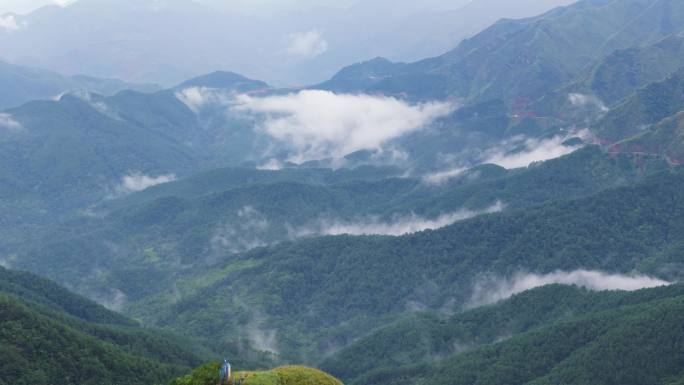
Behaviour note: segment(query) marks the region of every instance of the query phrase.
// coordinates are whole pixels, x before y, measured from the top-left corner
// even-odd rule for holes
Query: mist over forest
[[[526,385],[676,385],[684,383],[684,16],[684,2],[677,0],[363,0],[0,0],[0,384],[341,385]]]

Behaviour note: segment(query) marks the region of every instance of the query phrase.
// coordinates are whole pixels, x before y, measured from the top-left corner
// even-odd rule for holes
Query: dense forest
[[[25,15],[0,12],[0,47],[15,47],[0,53],[0,384],[218,384],[218,361],[230,360],[236,385],[392,385],[523,384],[684,385],[684,107],[684,3],[680,0],[553,0],[558,7],[528,18],[513,18],[532,3],[495,0],[452,1],[453,10],[436,10],[434,2],[367,0],[353,5],[337,4],[339,13],[367,11],[377,16],[353,22],[378,28],[363,44],[389,40],[412,46],[437,36],[406,36],[378,21],[407,26],[429,17],[450,32],[462,17],[487,10],[507,16],[480,31],[456,32],[446,53],[417,60],[378,57],[334,69],[341,42],[331,38],[343,17],[291,24],[278,33],[284,40],[253,48],[272,52],[284,68],[327,68],[328,76],[314,85],[271,84],[222,66],[166,84],[101,77],[78,73],[81,67],[104,73],[123,64],[99,61],[113,52],[138,79],[170,77],[164,73],[140,74],[137,68],[167,68],[171,73],[186,65],[140,53],[141,20],[182,26],[177,44],[164,44],[169,59],[178,44],[202,45],[189,32],[210,32],[235,16],[207,5],[212,1],[146,1],[79,0],[41,7]],[[31,42],[38,58],[59,51],[59,65],[77,58],[84,65],[62,73],[18,64],[33,59],[9,55],[21,51],[22,42]],[[214,42],[245,37],[248,22],[240,22]],[[63,51],[85,38],[98,36],[106,29],[108,40]],[[110,31],[114,19],[134,34]],[[186,60],[214,57],[216,53],[199,52]],[[85,14],[109,26],[93,28]],[[414,19],[394,20],[395,13],[411,13]],[[254,73],[272,66],[254,62]],[[292,30],[296,24],[313,30]]]
[[[526,271],[545,273],[561,270],[589,269],[625,273],[636,270],[661,274],[681,245],[683,207],[681,197],[684,179],[679,171],[668,171],[649,178],[637,186],[612,189],[587,198],[546,204],[523,210],[515,210],[469,219],[441,229],[396,238],[377,236],[359,237],[341,236],[309,239],[256,250],[230,259],[220,266],[224,279],[189,277],[190,282],[214,282],[156,315],[156,325],[175,328],[193,319],[195,329],[184,330],[202,335],[205,331],[226,335],[258,320],[265,331],[277,324],[283,354],[321,354],[331,345],[344,345],[361,336],[359,331],[381,326],[388,314],[402,315],[413,302],[428,309],[452,308],[457,310],[466,304],[481,273],[505,276]],[[249,281],[239,278],[248,275]]]
[[[0,382],[4,384],[116,384],[165,383],[175,376],[181,374],[211,355],[205,348],[187,339],[141,327],[137,322],[110,311],[51,282],[28,273],[15,272],[0,268],[1,281],[0,290],[0,346],[2,357],[0,364]]]

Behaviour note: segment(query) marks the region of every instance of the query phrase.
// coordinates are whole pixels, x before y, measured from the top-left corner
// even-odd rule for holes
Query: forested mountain
[[[617,152],[631,152],[641,154],[645,157],[652,157],[658,154],[665,154],[670,163],[681,165],[684,161],[684,143],[683,139],[684,129],[683,120],[684,116],[682,111],[676,112],[676,114],[666,118],[650,128],[630,139],[616,144],[612,147],[612,151]]]
[[[518,20],[503,20],[460,44],[457,48],[441,56],[406,65],[385,66],[386,73],[373,73],[374,83],[364,88],[368,91],[395,94],[406,93],[413,97],[425,99],[445,97],[460,97],[472,100],[504,99],[509,105],[521,100],[533,100],[558,87],[570,82],[596,63],[616,50],[656,43],[667,36],[680,32],[684,26],[684,9],[679,1],[671,0],[654,1],[646,0],[631,0],[614,2],[603,0],[583,0],[567,7],[559,8],[540,16]],[[375,62],[369,62],[364,66],[372,66]]]
[[[267,368],[295,364],[316,365],[349,384],[676,384],[684,378],[682,322],[684,221],[684,2],[672,0],[584,0],[531,18],[501,20],[440,56],[403,64],[380,57],[346,67],[325,83],[286,89],[220,69],[162,90],[85,77],[71,77],[8,65],[0,66],[0,119],[0,265],[0,384],[29,383],[133,383],[216,384],[216,359],[229,358],[248,385],[339,384],[333,376],[304,367]],[[91,12],[125,16],[129,6],[142,21],[204,19],[206,24],[194,32],[179,28],[178,46],[191,46],[224,16],[187,1],[135,3],[80,0],[72,6],[44,8],[13,24],[0,17],[0,46],[48,32],[52,21]],[[155,76],[171,78],[186,66],[212,66],[207,45],[238,40],[252,29],[242,29],[245,18],[182,61],[120,56],[133,70],[158,66]],[[299,50],[322,49],[322,30],[305,33]],[[128,42],[119,41],[100,47],[103,59]],[[135,29],[136,53],[147,29]],[[463,10],[482,8],[483,0],[464,5]],[[238,55],[227,46],[217,57]],[[253,62],[261,70],[274,64]]]
[[[608,55],[594,67],[588,76],[580,82],[582,88],[576,88],[571,91],[594,95],[608,106],[613,106],[636,90],[652,83],[661,81],[669,77],[682,67],[682,58],[684,58],[684,38],[679,34],[668,36],[664,39],[652,45],[640,45],[614,51]]]
[[[667,163],[655,159],[644,165],[636,164],[627,156],[609,157],[597,147],[589,147],[570,155],[529,168],[509,171],[492,165],[480,166],[436,185],[423,178],[392,177],[391,170],[368,168],[335,171],[311,169],[297,169],[278,171],[258,171],[239,169],[216,170],[190,178],[160,185],[93,208],[89,216],[80,216],[68,222],[47,228],[39,238],[35,233],[32,244],[12,247],[14,257],[5,260],[14,266],[31,270],[69,284],[74,290],[105,300],[121,292],[133,303],[153,294],[166,291],[189,268],[205,270],[227,256],[260,247],[322,235],[343,233],[396,235],[440,227],[484,213],[525,208],[550,201],[588,196],[608,188],[635,183],[650,174],[668,168]],[[210,279],[204,282],[198,281],[176,291],[195,290],[210,283]],[[98,274],[104,268],[108,275]]]
[[[543,141],[568,135],[568,127],[579,122],[572,119],[549,119],[560,111],[546,111],[543,118],[528,110],[530,100],[551,93],[564,84],[591,84],[566,90],[590,93],[577,95],[578,104],[600,104],[603,97],[612,106],[632,91],[673,72],[681,52],[678,24],[679,3],[663,1],[652,4],[642,0],[606,3],[586,0],[530,19],[502,21],[461,44],[458,48],[440,57],[410,64],[393,64],[381,58],[343,70],[322,88],[345,91],[380,91],[396,95],[406,92],[408,99],[465,98],[466,106],[437,120],[427,128],[387,141],[384,153],[406,156],[401,167],[424,170],[451,163],[461,167],[488,161],[503,143],[514,143],[506,151],[524,151],[528,139]],[[2,173],[15,197],[21,195],[20,201],[9,198],[13,206],[41,209],[85,207],[115,193],[124,178],[137,175],[152,180],[167,180],[222,165],[263,164],[270,160],[287,161],[293,150],[263,129],[263,123],[279,113],[278,108],[256,117],[231,108],[230,95],[238,92],[274,94],[265,83],[226,72],[217,72],[186,81],[174,89],[149,95],[129,92],[103,98],[89,93],[65,96],[58,102],[30,103],[18,109],[4,112],[0,123],[13,129],[2,131],[5,159]],[[636,116],[627,128],[624,122],[630,115],[618,119],[621,109],[635,114],[639,109],[626,100],[599,123],[598,136],[614,142],[634,136],[642,123]],[[345,161],[353,163],[394,162],[371,151],[365,155],[362,151],[349,156]],[[78,161],[62,155],[61,148],[98,148],[91,154],[81,154]],[[612,85],[621,73],[634,73],[634,80],[621,82],[619,90]],[[425,88],[427,94],[400,88],[402,83]],[[666,99],[675,104],[676,94],[657,97]],[[59,183],[69,184],[69,189],[53,189]],[[331,159],[322,158],[320,166],[330,166]],[[61,128],[53,129],[56,118]],[[65,203],[66,194],[75,198]],[[45,161],[58,159],[47,167]],[[596,37],[597,33],[606,35],[606,39]],[[593,35],[591,40],[580,34]],[[557,97],[566,101],[566,94]],[[583,109],[578,115],[586,117]],[[504,95],[496,87],[510,94]]]
[[[208,350],[185,339],[140,327],[138,323],[70,292],[51,282],[28,273],[16,272],[0,268],[0,371],[0,384],[28,384],[41,383],[64,384],[132,384],[165,382],[182,373],[210,354]]]
[[[175,95],[174,89],[150,94],[126,90],[108,98],[85,91],[65,94],[53,101],[33,101],[0,114],[0,178],[3,184],[1,209],[9,213],[3,219],[12,223],[49,221],[62,214],[85,208],[106,198],[116,197],[185,175],[222,164],[239,164],[250,159],[249,154],[254,148],[254,134],[250,132],[245,140],[239,141],[241,133],[221,125],[217,127],[200,121],[195,113]],[[235,75],[227,77],[219,73],[203,78],[189,80],[187,84],[198,84],[231,92],[242,88],[249,89],[263,86],[260,82],[246,80]]]
[[[664,80],[650,84],[634,93],[611,111],[598,123],[597,134],[606,139],[613,140],[634,136],[644,131],[647,127],[675,114],[683,109],[682,96],[684,89],[684,69],[673,74]]]
[[[199,282],[213,282],[171,306],[166,312],[154,312],[145,316],[164,326],[182,325],[186,332],[203,333],[207,331],[226,333],[260,325],[260,333],[272,333],[271,348],[283,354],[322,353],[334,347],[344,346],[390,318],[404,313],[414,305],[427,309],[458,309],[467,303],[480,274],[492,274],[506,277],[520,271],[547,273],[557,270],[585,269],[618,272],[642,271],[676,279],[678,269],[669,267],[672,253],[679,249],[680,206],[679,191],[682,178],[679,172],[666,172],[636,186],[605,191],[595,196],[572,201],[547,204],[525,210],[513,210],[462,221],[442,229],[399,237],[358,237],[342,236],[310,239],[257,250],[225,259],[209,273],[177,281],[181,293]],[[137,311],[145,314],[154,303],[167,302],[179,292],[175,291],[163,294]],[[194,322],[192,330],[186,329],[190,319]]]
[[[479,382],[497,384],[539,384],[582,383],[611,384],[674,383],[681,375],[681,345],[675,342],[681,340],[682,286],[676,286],[642,290],[634,293],[616,292],[589,292],[583,289],[560,286],[550,286],[529,291],[497,304],[472,310],[450,317],[428,314],[417,315],[385,328],[339,352],[322,365],[351,384],[398,383],[445,383],[454,384]]]
[[[59,98],[63,93],[72,92],[87,91],[107,95],[111,95],[127,89],[143,92],[151,92],[159,90],[157,86],[149,84],[137,85],[113,79],[101,79],[85,76],[76,76],[68,77],[52,72],[35,68],[25,67],[14,65],[0,61],[0,110],[18,106],[33,100]]]
[[[58,3],[38,0],[4,0],[0,15],[4,22],[0,26],[0,58],[14,63],[36,65],[67,74],[82,74],[140,82],[152,82],[169,86],[189,77],[217,70],[231,70],[282,85],[315,83],[329,77],[340,67],[367,57],[382,55],[397,60],[414,60],[443,53],[502,17],[517,18],[535,15],[557,6],[569,4],[573,0],[518,0],[514,6],[505,0],[428,0],[418,3],[410,1],[366,0],[319,1],[301,0],[304,4],[289,0],[272,3],[246,1],[228,2],[221,0],[178,1],[168,0],[162,3],[152,0],[90,0]],[[9,3],[29,4],[21,8],[31,9],[31,4],[43,3],[49,5],[26,14],[4,14],[4,10],[12,7]],[[167,36],[178,34],[180,29],[183,36],[170,43]]]
[[[225,89],[240,92],[245,92],[262,90],[266,90],[271,87],[266,82],[246,78],[246,77],[235,73],[222,71],[218,71],[185,81],[176,87],[178,89],[183,89],[191,87],[205,87],[219,89]]]

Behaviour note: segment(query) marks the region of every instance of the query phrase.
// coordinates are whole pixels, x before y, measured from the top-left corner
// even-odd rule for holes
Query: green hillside
[[[151,351],[146,349],[149,345],[145,335],[123,330],[116,335],[116,330],[112,328],[90,331],[104,334],[111,333],[110,340],[82,331],[79,324],[71,325],[54,318],[51,314],[42,314],[12,297],[0,295],[0,384],[31,384],[40,383],[63,384],[121,384],[160,383],[181,372],[198,359],[191,354],[184,352],[180,345],[167,344],[159,346],[164,349],[160,351]]]
[[[680,70],[684,53],[684,38],[679,34],[674,34],[654,44],[633,46],[623,49],[618,49],[597,61],[586,71],[570,83],[562,87],[554,89],[527,107],[528,111],[541,116],[554,116],[558,118],[555,124],[562,126],[571,123],[592,126],[612,109],[631,97],[633,93],[651,84],[663,81]],[[616,133],[620,137],[629,136],[629,131],[623,135]]]
[[[137,326],[135,322],[117,313],[108,310],[92,301],[73,293],[53,282],[30,273],[10,270],[0,267],[0,293],[15,296],[31,302],[45,306],[51,310],[64,313],[87,322],[125,326]]]
[[[107,95],[111,95],[124,90],[134,90],[142,92],[153,92],[158,90],[157,86],[149,84],[140,85],[128,83],[113,79],[101,79],[85,76],[77,76],[69,77],[45,70],[15,65],[0,61],[0,110],[16,107],[33,100],[49,100],[68,92],[87,91]]]
[[[582,0],[535,17],[501,20],[442,55],[406,64],[378,58],[345,67],[328,81],[310,87],[275,89],[266,83],[220,69],[164,90],[83,76],[72,77],[0,63],[0,384],[130,384],[217,385],[217,364],[210,361],[229,357],[240,385],[439,385],[684,385],[684,241],[684,0]],[[282,31],[283,41],[271,42],[287,66],[321,66],[348,47],[326,35],[324,19],[319,30]],[[187,1],[111,2],[123,22],[128,11],[164,17]],[[42,28],[1,15],[0,29],[5,39]],[[66,7],[43,7],[42,12],[100,11],[100,5],[79,1]],[[352,6],[357,11],[376,8],[391,18],[396,3],[384,1]],[[119,57],[137,69],[150,59],[121,52]],[[468,12],[488,9],[487,0],[458,3]],[[319,52],[291,57],[291,50]],[[241,39],[238,24],[228,38]],[[111,43],[118,47],[121,35],[112,33]],[[636,291],[598,291],[619,287]]]
[[[340,381],[326,373],[319,370],[302,366],[284,366],[265,371],[233,371],[233,381],[239,381],[245,385],[343,385]],[[210,363],[196,369],[191,373],[185,376],[178,378],[171,382],[171,385],[215,385],[218,381],[219,363]]]
[[[290,241],[307,235],[296,236],[297,229],[309,230],[312,236],[322,233],[327,220],[353,224],[366,221],[390,223],[418,218],[433,219],[470,209],[472,215],[498,204],[505,210],[519,209],[555,200],[588,196],[608,188],[635,183],[650,173],[667,166],[664,162],[638,166],[625,156],[608,157],[596,147],[587,147],[568,156],[524,169],[508,170],[488,165],[477,167],[441,185],[432,185],[419,178],[382,178],[386,171],[371,168],[331,172],[324,170],[286,170],[275,172],[234,169],[218,170],[158,186],[137,194],[104,203],[100,217],[80,217],[52,227],[40,238],[34,234],[32,244],[14,248],[15,257],[9,261],[21,268],[31,270],[68,284],[82,294],[104,297],[114,288],[122,291],[130,302],[152,303],[148,306],[134,305],[136,316],[155,311],[168,301],[175,302],[178,295],[185,296],[213,282],[217,278],[190,280],[194,283],[179,283],[178,276],[204,274],[214,277],[224,269],[212,267],[215,262],[255,247]],[[105,267],[108,274],[92,273]]]
[[[62,384],[155,384],[164,383],[187,370],[211,354],[208,349],[190,340],[142,327],[136,322],[68,291],[52,282],[28,273],[18,272],[0,268],[0,384],[32,384],[39,383]]]
[[[374,377],[373,372],[390,373],[398,368],[400,372],[421,364],[429,366],[439,363],[447,364],[460,355],[492,346],[522,335],[548,330],[550,326],[599,312],[604,312],[625,307],[652,303],[667,298],[681,297],[684,293],[681,285],[630,292],[592,292],[576,287],[552,285],[528,291],[496,304],[474,309],[449,317],[443,315],[427,313],[409,316],[404,320],[383,328],[331,356],[322,364],[322,368],[344,379],[346,383],[361,383]],[[650,355],[645,362],[652,362],[657,358]],[[497,371],[493,365],[482,371]],[[428,377],[430,372],[426,371],[422,374]]]
[[[592,293],[577,289],[557,287],[547,287],[523,293],[496,305],[469,311],[453,318],[402,325],[410,342],[416,333],[422,336],[422,345],[403,345],[404,354],[397,353],[394,360],[385,360],[381,365],[348,382],[354,384],[436,383],[441,384],[656,384],[675,383],[681,375],[684,332],[681,327],[682,309],[684,302],[681,285],[626,293],[622,292]],[[398,330],[394,327],[378,333],[332,360],[331,366],[340,365],[353,370],[356,362],[364,361],[353,353],[360,352],[363,343],[373,343],[376,350],[385,347],[397,352],[389,346],[397,344]],[[482,336],[491,338],[500,333],[497,339],[483,343],[475,341]],[[437,352],[423,350],[426,346],[451,348]],[[457,341],[462,348],[454,352],[453,341]],[[523,305],[521,311],[516,310],[515,305]],[[562,289],[563,295],[557,296]]]
[[[98,103],[103,102],[96,95],[92,101],[73,95],[65,95],[57,102],[48,101],[32,102],[9,112],[24,127],[19,131],[7,134],[0,143],[2,150],[0,174],[6,187],[2,192],[3,199],[23,208],[36,210],[47,209],[52,213],[61,213],[83,207],[106,196],[114,193],[123,176],[135,171],[155,176],[187,170],[193,163],[193,153],[175,140],[166,135],[161,135],[146,127],[132,124],[119,118],[114,111],[98,110]]]
[[[493,99],[504,99],[510,106],[521,100],[533,100],[558,87],[574,81],[602,59],[617,50],[652,44],[681,31],[684,26],[684,9],[681,3],[675,0],[653,2],[649,0],[630,0],[614,2],[603,0],[584,0],[569,6],[556,9],[540,16],[519,20],[503,20],[459,44],[457,48],[441,56],[401,66],[379,65],[375,60],[366,63],[365,68],[351,67],[340,73],[336,79],[343,78],[346,73],[375,73],[376,81],[366,86],[365,91],[379,91],[397,95],[406,93],[412,97],[422,99],[443,98],[449,96],[482,101]]]
[[[665,268],[681,249],[682,199],[684,180],[679,170],[649,178],[637,186],[612,189],[587,198],[547,204],[523,210],[513,210],[463,221],[442,229],[399,237],[359,237],[343,236],[308,239],[257,250],[225,259],[212,272],[184,279],[177,287],[192,286],[192,282],[213,282],[164,310],[145,317],[157,325],[205,336],[221,334],[229,338],[240,338],[239,330],[250,325],[263,335],[274,335],[268,348],[295,359],[311,354],[317,356],[333,347],[345,346],[371,330],[406,312],[413,302],[425,309],[458,308],[468,301],[479,273],[509,275],[519,271],[550,272],[557,270],[585,269],[618,272],[642,271],[667,277],[677,272]]]
[[[636,90],[654,82],[662,81],[676,72],[681,68],[684,55],[684,39],[681,34],[669,36],[654,45],[636,46],[614,51],[610,54],[593,69],[590,75],[583,83],[587,86],[587,90],[609,105],[613,105],[628,96]]]
[[[684,108],[682,101],[684,96],[684,68],[662,81],[650,84],[636,92],[608,113],[597,125],[597,135],[604,139],[616,141],[642,133],[645,129],[678,112]]]

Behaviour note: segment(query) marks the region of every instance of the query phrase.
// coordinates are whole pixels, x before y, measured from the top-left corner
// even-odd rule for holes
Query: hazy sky
[[[194,0],[197,2],[219,9],[240,12],[256,12],[273,11],[275,12],[288,9],[295,10],[299,10],[303,8],[324,7],[346,8],[360,2],[357,0]],[[0,14],[10,12],[20,14],[25,14],[42,6],[53,4],[61,5],[65,5],[76,0],[0,0]],[[470,1],[468,0],[423,0],[414,3],[416,8],[435,8],[452,9],[457,8]]]
[[[533,16],[574,0],[0,0],[0,59],[15,64],[45,68],[68,75],[81,74],[99,77],[112,77],[135,82],[153,82],[165,85],[173,85],[191,77],[218,70],[233,71],[280,86],[301,86],[322,82],[347,65],[380,56],[396,61],[410,62],[442,54],[453,48],[463,39],[482,30],[503,17],[514,18]],[[37,8],[48,5],[70,6],[43,14],[28,14]],[[3,15],[9,12],[20,15]]]
[[[220,9],[236,11],[244,11],[253,12],[267,10],[271,10],[294,9],[304,7],[322,6],[333,7],[345,7],[352,4],[357,0],[197,0],[197,2],[203,3]],[[75,0],[0,0],[0,14],[5,13],[10,13],[25,14],[42,6],[53,4],[64,5]]]
[[[41,6],[51,4],[55,4],[55,2],[51,0],[0,0],[0,13],[6,13],[10,12],[14,13],[23,14],[27,13]]]

